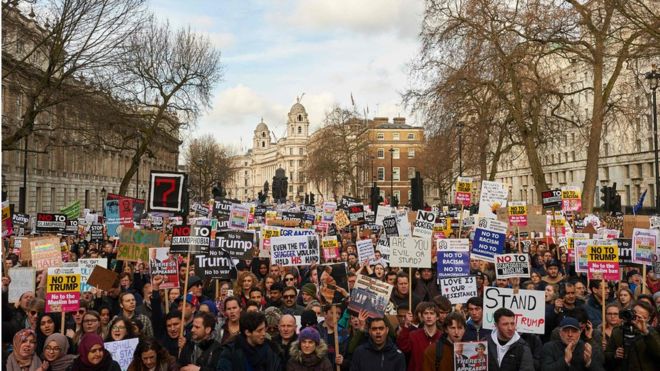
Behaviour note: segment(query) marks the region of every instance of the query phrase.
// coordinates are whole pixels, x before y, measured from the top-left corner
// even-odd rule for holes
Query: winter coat
[[[648,335],[643,335],[635,331],[635,336],[631,341],[630,349],[628,351],[626,363],[628,371],[639,371],[656,370],[660,360],[660,335],[655,328],[649,328]],[[618,371],[624,369],[624,360],[615,357],[616,348],[624,347],[624,340],[622,327],[617,327],[612,330],[612,335],[607,345],[605,352],[605,359],[608,370]]]
[[[455,369],[454,362],[454,344],[449,341],[446,336],[442,336],[436,344],[432,344],[428,346],[424,353],[423,366],[422,370],[437,371],[452,371]],[[440,351],[440,356],[438,353]]]
[[[463,337],[463,341],[467,342],[468,341],[482,341],[486,339],[490,336],[491,330],[483,328],[483,321],[479,330],[471,319],[466,322],[466,326],[465,333]]]
[[[247,371],[247,361],[253,365],[250,370],[255,371],[279,371],[283,370],[281,360],[274,347],[268,339],[264,344],[256,348],[250,346],[244,336],[241,334],[234,337],[233,340],[222,346],[220,358],[215,370],[220,371]],[[253,367],[257,363],[258,367]]]
[[[594,359],[592,354],[592,361],[589,367],[586,366],[584,359],[585,341],[579,340],[573,352],[573,355],[569,367],[567,367],[564,357],[566,346],[561,340],[552,340],[544,345],[541,366],[541,371],[563,371],[569,369],[572,371],[580,371],[585,370],[596,371],[603,370],[602,364],[598,359]]]
[[[213,338],[212,338],[196,343],[188,340],[182,350],[178,361],[179,365],[185,366],[191,364],[193,364],[201,367],[200,371],[212,371],[216,369],[221,352],[221,345]],[[193,361],[193,356],[195,352],[195,347],[201,348],[202,353]]]
[[[323,341],[318,344],[313,354],[305,355],[301,350],[299,341],[295,341],[291,344],[290,351],[290,357],[286,365],[286,371],[333,371],[332,365],[330,361],[327,357],[327,344]]]
[[[350,371],[401,371],[406,370],[406,363],[404,355],[388,337],[387,342],[382,349],[377,349],[370,338],[367,343],[360,345],[352,355]]]
[[[411,330],[410,328],[402,327],[397,339],[397,345],[402,352],[410,355],[408,367],[408,371],[416,371],[421,369],[423,361],[424,352],[428,346],[437,342],[441,334],[440,330],[436,330],[435,334],[431,338],[427,335],[424,328],[415,329]]]
[[[535,371],[533,357],[530,349],[526,341],[521,338],[511,344],[508,350],[504,355],[500,365],[498,361],[498,349],[494,339],[497,335],[495,330],[488,338],[488,371]]]

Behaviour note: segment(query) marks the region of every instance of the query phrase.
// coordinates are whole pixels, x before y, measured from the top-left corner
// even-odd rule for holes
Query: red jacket
[[[422,369],[424,352],[429,345],[437,342],[442,332],[438,329],[432,337],[429,337],[426,333],[423,327],[418,329],[412,329],[403,327],[400,332],[397,339],[397,345],[401,351],[409,355],[408,371],[421,371]]]

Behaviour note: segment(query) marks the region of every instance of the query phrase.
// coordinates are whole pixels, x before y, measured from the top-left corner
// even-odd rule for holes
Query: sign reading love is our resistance
[[[615,280],[619,280],[619,263],[618,246],[615,241],[607,240],[592,240],[592,244],[587,246],[588,278],[592,279]]]
[[[440,284],[442,295],[449,299],[452,305],[466,303],[470,298],[478,295],[476,281],[476,277],[457,277],[453,278],[446,278],[440,279]]]
[[[80,305],[80,287],[81,275],[80,268],[74,267],[61,268],[48,268],[46,284],[46,313],[59,312],[67,312],[76,311]]]

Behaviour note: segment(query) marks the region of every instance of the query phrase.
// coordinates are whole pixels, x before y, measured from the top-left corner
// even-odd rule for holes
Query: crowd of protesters
[[[454,343],[471,341],[487,341],[487,369],[491,371],[627,370],[660,370],[660,342],[658,315],[660,304],[660,281],[650,268],[643,283],[639,268],[626,268],[621,282],[587,281],[585,274],[577,274],[563,251],[541,239],[532,240],[527,252],[532,263],[530,278],[496,279],[492,263],[471,258],[470,273],[476,278],[479,295],[469,299],[466,304],[454,306],[441,294],[436,279],[435,257],[432,267],[412,270],[389,267],[386,261],[359,262],[355,248],[356,234],[351,228],[340,231],[341,259],[347,266],[348,291],[339,291],[339,304],[328,303],[320,292],[316,266],[284,267],[270,264],[269,260],[256,258],[240,262],[232,271],[230,281],[212,281],[196,276],[190,263],[179,257],[180,289],[161,290],[162,276],[149,276],[147,264],[118,261],[113,241],[89,242],[83,236],[62,237],[63,252],[69,262],[84,258],[107,258],[107,266],[119,273],[119,287],[108,291],[94,290],[82,293],[79,310],[71,313],[45,313],[44,272],[38,272],[35,291],[23,293],[16,303],[8,303],[9,269],[24,264],[13,251],[11,238],[5,238],[3,251],[2,306],[3,365],[10,371],[120,370],[120,366],[105,348],[103,343],[136,338],[140,339],[128,369],[137,371],[288,370],[414,371],[455,369]],[[494,329],[484,329],[483,290],[489,286],[545,291],[545,334],[519,333],[516,329],[516,314],[506,307],[494,312]],[[383,316],[375,317],[349,311],[347,305],[358,273],[393,284],[390,302]],[[517,252],[516,244],[507,239],[506,252]],[[375,243],[379,235],[375,233],[370,236]],[[450,238],[458,237],[455,229]]]

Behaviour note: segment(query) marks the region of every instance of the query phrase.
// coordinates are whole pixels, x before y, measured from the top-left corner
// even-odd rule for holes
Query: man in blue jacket
[[[405,356],[395,345],[388,335],[389,330],[383,318],[376,318],[368,321],[368,329],[370,337],[367,343],[363,344],[357,348],[353,355],[350,371],[386,371],[390,370],[394,371],[405,370],[406,368]]]

